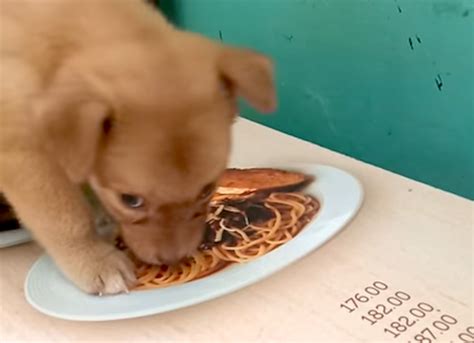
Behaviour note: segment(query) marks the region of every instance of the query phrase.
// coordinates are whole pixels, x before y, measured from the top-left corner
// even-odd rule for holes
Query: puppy
[[[226,165],[230,147],[231,125],[236,111],[236,98],[240,95],[259,111],[268,112],[276,108],[271,63],[266,57],[250,51],[222,45],[195,34],[183,32],[173,27],[156,11],[142,1],[134,0],[49,1],[25,0],[0,0],[1,12],[0,73],[0,190],[13,205],[17,214],[68,277],[79,287],[89,293],[117,293],[126,291],[135,281],[132,262],[121,252],[97,236],[90,210],[78,186],[89,182],[105,207],[119,223],[126,243],[139,258],[148,263],[173,263],[194,251],[202,239],[209,200],[216,182]]]

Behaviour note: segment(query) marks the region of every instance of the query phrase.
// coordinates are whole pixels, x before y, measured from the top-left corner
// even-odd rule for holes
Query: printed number
[[[457,319],[449,315],[445,315],[447,314],[441,316],[441,320],[448,324],[453,325],[457,323]]]
[[[371,299],[368,297],[360,293],[356,293],[354,296],[344,301],[344,303],[340,304],[340,307],[346,309],[350,314],[360,307],[359,306],[358,303],[366,303]],[[388,286],[384,283],[380,281],[375,281],[372,285],[365,288],[364,291],[369,295],[374,296],[379,295],[381,291],[388,289]],[[395,294],[400,297],[400,299],[408,299],[411,297],[407,294],[399,291]],[[399,301],[399,299],[394,298]]]
[[[428,338],[420,334],[418,334],[414,337],[415,341],[422,343],[430,343],[432,342],[431,339]]]
[[[400,299],[393,297],[388,297],[387,300],[388,303],[395,306],[399,306],[403,304],[403,303]]]
[[[392,309],[387,309],[385,305],[377,305],[375,308],[380,311],[385,315],[386,315],[392,312]]]
[[[464,332],[458,335],[458,338],[464,343],[470,343],[474,342],[474,326],[471,326],[466,329],[466,332]]]
[[[426,313],[421,310],[417,308],[412,308],[414,309],[410,309],[409,313],[413,315],[414,317],[421,318],[425,317]]]
[[[340,304],[340,307],[343,308],[347,309],[349,312],[350,313],[354,311],[358,308],[358,306],[356,302],[353,298],[350,298],[345,301],[346,304]],[[350,302],[351,303],[355,306],[353,307],[348,306]]]
[[[373,284],[374,287],[379,289],[380,290],[384,290],[388,289],[388,286],[384,283],[379,281],[375,281]]]
[[[411,299],[411,296],[408,294],[404,292],[400,291],[399,291],[395,293],[395,296],[401,300],[402,300],[406,301]]]
[[[428,337],[428,335],[430,336],[435,340],[436,340],[436,336],[433,333],[429,328],[426,328],[422,330],[421,333],[422,335],[426,333]]]
[[[395,332],[391,330],[385,328],[384,331],[384,332],[389,333],[393,335],[393,338],[397,338],[400,334],[400,333]]]
[[[441,321],[434,321],[432,324],[435,328],[442,331],[446,331],[449,330],[450,326],[445,323]]]
[[[398,331],[399,332],[403,332],[407,330],[407,327],[406,326],[401,324],[398,322],[392,322],[390,326],[394,329]]]
[[[356,293],[354,297],[357,301],[362,302],[364,303],[369,301],[369,298],[363,295],[361,295],[358,293]]]
[[[365,288],[365,292],[371,295],[375,296],[379,294],[380,294],[380,290],[374,287],[373,287],[370,286]]]
[[[371,324],[372,325],[376,324],[377,322],[376,320],[372,320],[372,319],[365,316],[361,316],[361,319],[364,320],[369,321]]]
[[[384,316],[383,314],[375,310],[370,310],[369,312],[368,310],[368,315],[369,315],[375,319],[378,320],[382,319]]]
[[[414,325],[415,323],[416,325],[416,321],[412,320],[411,323],[409,318],[405,316],[401,316],[401,318],[400,316],[398,320],[402,325],[403,323],[408,327],[410,327]]]
[[[422,310],[426,312],[431,312],[435,309],[430,305],[426,303],[422,302],[418,304],[417,307]]]

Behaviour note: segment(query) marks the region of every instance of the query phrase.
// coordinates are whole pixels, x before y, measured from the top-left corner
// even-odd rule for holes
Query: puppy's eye
[[[135,209],[138,208],[142,207],[144,204],[144,199],[138,196],[133,195],[129,194],[121,194],[120,196],[122,203],[128,207]]]
[[[108,117],[103,121],[102,126],[103,131],[105,134],[109,134],[112,128],[113,124],[113,119],[110,117]]]
[[[213,194],[214,191],[216,186],[216,183],[212,182],[214,183],[210,183],[205,186],[204,186],[199,195],[199,199],[205,199],[209,197]]]
[[[221,78],[220,82],[220,86],[219,88],[222,95],[227,98],[231,98],[232,96],[232,86],[230,80],[229,80],[226,78]]]

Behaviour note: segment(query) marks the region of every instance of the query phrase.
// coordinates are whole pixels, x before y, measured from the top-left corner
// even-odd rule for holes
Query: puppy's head
[[[230,146],[231,125],[237,112],[237,99],[240,95],[261,112],[272,111],[276,105],[271,62],[262,55],[246,50],[223,46],[191,34],[175,32],[173,37],[162,41],[154,48],[150,40],[146,44],[120,43],[109,52],[92,51],[72,61],[68,67],[60,70],[39,107],[49,149],[57,158],[71,179],[78,182],[89,180],[108,211],[119,222],[125,242],[139,258],[150,263],[172,263],[193,252],[202,241],[209,202],[219,176],[226,167]]]

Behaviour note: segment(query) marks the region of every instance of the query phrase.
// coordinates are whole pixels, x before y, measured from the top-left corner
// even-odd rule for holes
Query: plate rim
[[[18,228],[1,232],[0,233],[0,249],[12,247],[23,244],[33,241],[32,235],[24,226],[19,226]]]

